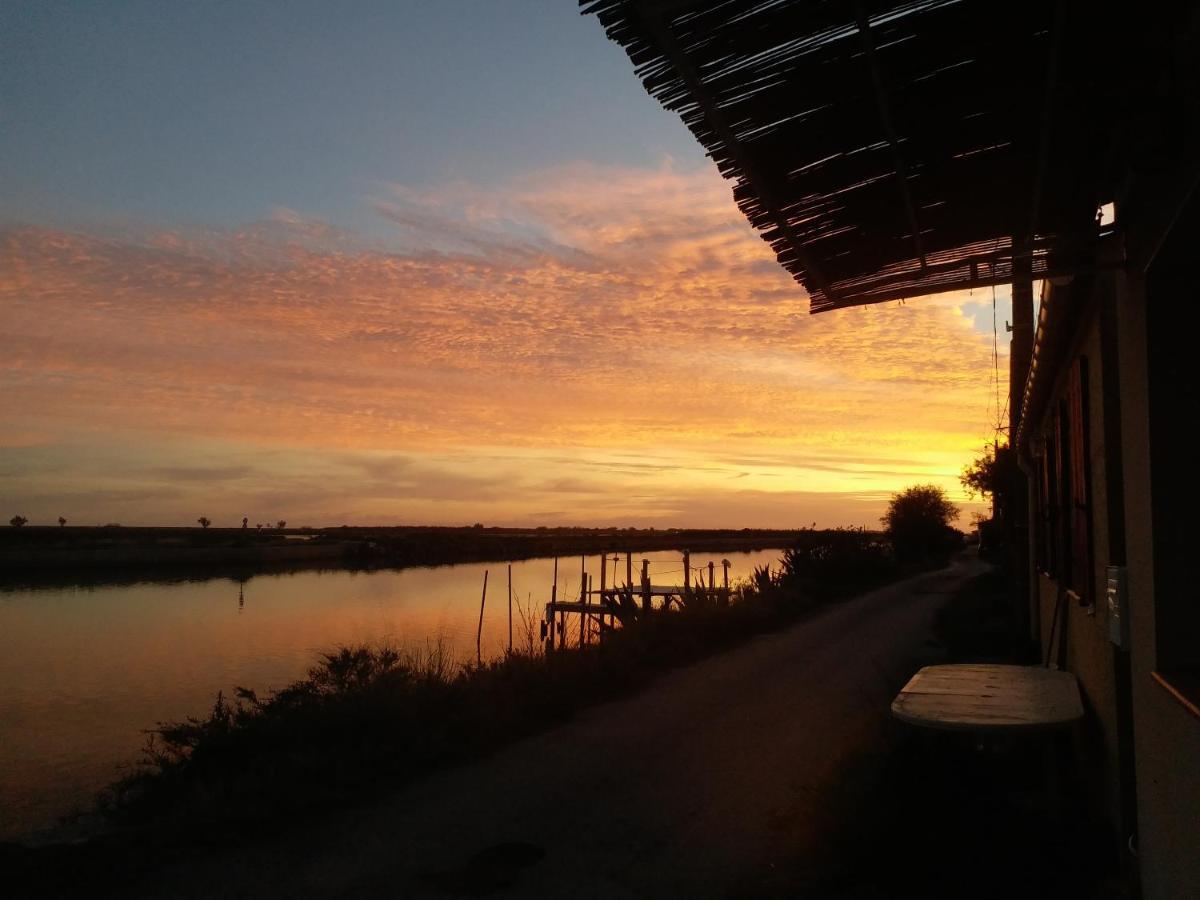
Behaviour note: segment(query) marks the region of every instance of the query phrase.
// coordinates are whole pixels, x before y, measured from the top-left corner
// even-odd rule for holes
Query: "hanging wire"
[[[997,237],[992,252],[992,268],[993,282],[991,286],[992,297],[993,329],[993,393],[988,399],[988,407],[987,414],[988,424],[987,428],[992,434],[994,442],[998,442],[999,435],[1007,431],[1003,424],[1006,412],[1002,412],[1000,395],[998,317],[997,306],[996,285],[994,281],[995,269],[995,255],[1003,237]]]
[[[998,432],[1000,425],[1000,392],[998,358],[998,333],[996,287],[993,283],[992,288],[993,334],[993,368],[996,418],[994,427]]]

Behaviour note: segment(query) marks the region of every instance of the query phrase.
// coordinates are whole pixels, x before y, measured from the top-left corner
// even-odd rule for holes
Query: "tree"
[[[15,528],[19,528],[25,525],[29,521],[26,517],[19,515],[15,515],[10,520],[10,525]]]
[[[59,527],[64,527],[67,523],[67,519],[61,515],[58,519]]]
[[[277,520],[277,528],[281,531],[285,529],[287,524],[285,520]]]
[[[242,524],[242,529],[246,529],[248,524],[248,517],[243,517]]]
[[[211,520],[204,516],[200,516],[197,521],[203,529],[207,529],[211,525]]]
[[[881,518],[898,558],[903,561],[920,561],[947,557],[961,541],[961,534],[949,524],[960,516],[960,510],[948,500],[943,489],[933,484],[911,486],[891,497],[886,515]]]
[[[994,516],[1002,519],[1015,484],[1020,484],[1018,478],[1020,474],[1015,455],[1010,445],[999,446],[992,444],[985,446],[983,454],[962,470],[960,481],[969,497],[982,496],[991,500]]]

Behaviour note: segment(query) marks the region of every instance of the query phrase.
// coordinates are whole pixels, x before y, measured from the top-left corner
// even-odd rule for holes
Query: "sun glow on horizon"
[[[202,513],[217,519],[284,518],[297,524],[378,523],[714,526],[874,525],[890,493],[914,482],[935,482],[962,501],[958,473],[982,447],[994,394],[992,335],[980,326],[981,301],[961,294],[808,316],[806,298],[741,216],[716,172],[667,162],[653,170],[574,164],[529,173],[499,185],[385,186],[365,203],[378,216],[381,232],[356,234],[286,209],[240,228],[71,230],[8,226],[0,250],[4,406],[0,482],[6,500],[32,519],[187,525]]]

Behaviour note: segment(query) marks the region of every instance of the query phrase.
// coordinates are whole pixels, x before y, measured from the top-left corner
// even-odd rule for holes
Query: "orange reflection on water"
[[[489,659],[503,653],[508,643],[507,565],[495,563],[369,572],[309,572],[256,576],[243,582],[221,579],[198,582],[7,592],[0,595],[0,746],[0,840],[52,825],[56,817],[88,803],[92,795],[137,759],[146,729],[156,723],[206,714],[218,692],[244,686],[263,692],[281,687],[302,676],[323,651],[345,644],[386,642],[415,652],[441,643],[456,660],[473,659],[484,570],[490,572],[482,638],[482,651]],[[522,606],[537,620],[549,597],[554,561],[545,559],[513,563],[514,642],[519,648],[526,634],[519,621]],[[779,551],[692,556],[692,565],[704,568],[711,559],[720,578],[722,555],[731,561],[730,579],[748,576],[756,565],[775,564]],[[635,554],[634,579],[646,557],[654,584],[681,584],[682,566],[678,554]],[[578,596],[581,560],[577,557],[560,561],[559,598]],[[599,587],[600,559],[589,556],[586,567]],[[624,559],[618,566],[618,580],[624,581]]]

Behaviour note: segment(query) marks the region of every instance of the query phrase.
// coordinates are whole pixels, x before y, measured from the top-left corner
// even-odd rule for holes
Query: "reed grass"
[[[678,610],[637,616],[609,633],[602,646],[542,653],[532,601],[514,606],[517,648],[494,661],[460,663],[440,641],[413,652],[386,645],[341,646],[322,655],[306,676],[266,697],[240,686],[230,698],[219,692],[208,716],[161,724],[150,731],[141,766],[107,791],[103,807],[114,822],[135,827],[200,829],[276,821],[340,804],[445,766],[480,756],[517,737],[559,722],[583,705],[620,695],[647,683],[656,671],[683,664],[762,632],[782,627],[816,606],[895,577],[899,571],[885,545],[870,533],[846,529],[784,553],[778,569],[761,568],[731,592],[692,593]]]

